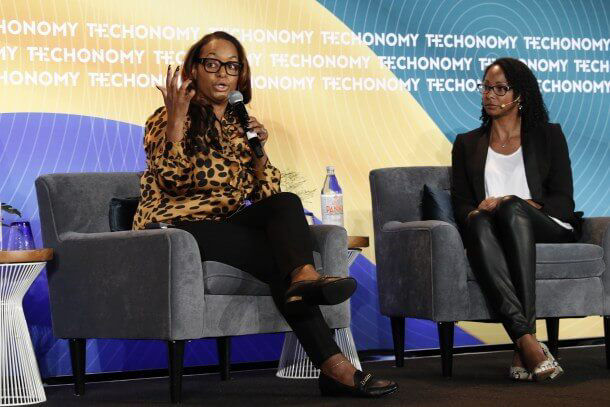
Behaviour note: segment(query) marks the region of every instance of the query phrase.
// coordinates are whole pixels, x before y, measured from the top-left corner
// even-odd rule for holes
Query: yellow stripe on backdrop
[[[603,321],[601,317],[587,317],[583,318],[561,319],[559,329],[559,340],[569,339],[604,337]],[[509,343],[510,339],[501,325],[497,324],[469,322],[459,322],[460,328],[487,344]],[[546,324],[544,320],[538,320],[536,325],[537,331],[536,335],[539,340],[547,340]]]
[[[0,83],[0,112],[39,112],[62,113],[99,117],[142,125],[149,114],[163,102],[155,87],[91,87],[89,74],[104,73],[163,75],[167,65],[156,60],[154,50],[184,51],[202,35],[216,28],[279,30],[312,32],[312,42],[297,43],[261,42],[241,38],[249,55],[261,55],[260,60],[251,58],[253,76],[262,78],[260,84],[268,77],[313,78],[313,89],[255,89],[250,109],[269,130],[270,138],[267,149],[273,163],[284,171],[298,171],[306,180],[305,188],[320,190],[326,165],[334,165],[344,192],[346,228],[350,234],[373,236],[368,174],[371,169],[390,166],[449,165],[451,145],[428,115],[407,91],[356,91],[324,89],[323,77],[371,78],[382,82],[396,80],[391,71],[380,66],[373,51],[362,45],[332,45],[322,43],[321,32],[351,33],[349,29],[331,13],[314,0],[184,1],[179,2],[106,0],[78,1],[0,1],[0,21],[77,23],[74,36],[0,34],[0,46],[20,47],[14,59],[4,58],[0,72],[24,72],[79,73],[78,86],[49,86]],[[133,63],[31,61],[26,47],[145,51],[141,61]],[[184,39],[101,38],[98,34],[91,35],[88,24],[117,24],[125,26],[147,26],[192,27],[198,36]],[[342,55],[368,62],[368,67],[351,69],[302,67],[292,68],[274,66],[270,55],[283,53],[327,56]],[[463,328],[488,343],[507,342],[500,325],[463,323]],[[562,324],[562,338],[566,326],[572,324],[586,336],[600,336],[599,319],[588,318]],[[318,196],[305,205],[320,216]],[[364,250],[364,255],[374,261],[373,247]]]

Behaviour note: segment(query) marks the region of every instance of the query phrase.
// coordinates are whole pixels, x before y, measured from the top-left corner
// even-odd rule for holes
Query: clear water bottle
[[[342,190],[335,175],[333,166],[326,166],[327,173],[321,193],[321,203],[322,223],[335,225],[343,227],[344,225],[343,202],[343,197]]]

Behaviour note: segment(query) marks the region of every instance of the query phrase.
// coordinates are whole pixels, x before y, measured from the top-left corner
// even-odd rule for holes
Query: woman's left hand
[[[489,197],[485,199],[479,204],[478,209],[483,210],[489,211],[493,211],[496,207],[500,200],[500,198],[494,197]]]
[[[262,145],[264,146],[268,138],[268,132],[265,128],[254,116],[250,116],[249,119],[249,124],[250,130],[256,132],[260,140]]]

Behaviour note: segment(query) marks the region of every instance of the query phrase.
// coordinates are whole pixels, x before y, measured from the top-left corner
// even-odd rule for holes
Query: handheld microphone
[[[241,92],[237,91],[232,91],[229,93],[228,100],[229,104],[233,107],[234,111],[237,115],[239,121],[246,134],[250,147],[258,159],[264,156],[261,142],[256,132],[250,130],[248,123],[249,121],[249,116],[243,102],[243,96]]]
[[[520,100],[520,94],[516,99],[511,102],[505,104],[501,104],[500,106],[501,108],[505,108],[505,107],[517,102]]]

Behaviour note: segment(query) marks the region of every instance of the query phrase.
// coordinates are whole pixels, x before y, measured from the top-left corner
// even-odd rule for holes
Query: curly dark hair
[[[517,59],[505,57],[497,59],[485,69],[483,78],[492,66],[497,65],[502,69],[509,85],[514,91],[515,99],[520,96],[521,97],[519,102],[522,107],[519,111],[521,118],[521,127],[526,130],[532,128],[549,121],[548,111],[545,104],[536,78],[527,65]],[[482,107],[481,119],[483,127],[490,127],[492,119]]]

